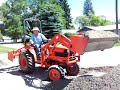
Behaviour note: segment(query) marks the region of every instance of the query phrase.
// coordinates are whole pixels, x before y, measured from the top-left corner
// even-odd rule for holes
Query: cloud
[[[0,0],[0,6],[7,1],[8,0]]]

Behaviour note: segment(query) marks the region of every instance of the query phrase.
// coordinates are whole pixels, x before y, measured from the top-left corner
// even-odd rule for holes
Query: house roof
[[[96,26],[87,27],[92,29],[95,30],[115,30],[116,29],[116,25],[107,25],[105,26],[100,26],[94,27]],[[118,24],[118,28],[120,29],[120,24]]]
[[[112,31],[116,29],[116,25],[108,25],[104,26],[86,26],[79,30],[79,31],[83,31],[94,30],[98,30],[111,31],[112,29]],[[120,29],[120,24],[118,24],[118,29]]]

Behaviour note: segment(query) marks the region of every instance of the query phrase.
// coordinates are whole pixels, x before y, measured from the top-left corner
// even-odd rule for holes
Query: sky
[[[94,12],[95,10],[95,15],[100,16],[98,15],[102,15],[106,16],[107,19],[113,21],[115,21],[115,0],[92,0],[93,6]],[[83,12],[83,8],[84,2],[86,0],[68,0],[68,4],[70,5],[71,11],[71,15],[73,19],[73,20],[78,16],[82,16]],[[118,18],[120,19],[120,0],[118,0],[118,15],[119,17]],[[0,5],[4,2],[8,0],[0,0]]]
[[[106,16],[107,19],[113,21],[115,21],[115,0],[92,0],[93,8],[95,12],[95,15],[100,16],[98,15],[102,15]],[[68,4],[70,5],[71,11],[71,16],[74,18],[78,16],[84,15],[83,14],[83,9],[84,1],[86,0],[68,0]],[[120,20],[120,0],[118,0],[118,14]]]
[[[0,7],[2,4],[3,3],[8,0],[0,0]]]

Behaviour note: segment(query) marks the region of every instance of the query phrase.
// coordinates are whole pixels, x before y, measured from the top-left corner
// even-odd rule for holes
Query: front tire
[[[24,73],[29,74],[34,72],[35,68],[35,62],[32,55],[27,51],[26,52],[22,52],[19,56],[19,60],[20,70]]]
[[[76,63],[68,65],[66,67],[67,74],[71,76],[76,76],[79,72],[79,65]]]
[[[58,66],[59,65],[53,65],[49,67],[48,70],[48,76],[51,81],[53,81],[60,80],[63,76],[64,78],[64,72],[63,68]]]

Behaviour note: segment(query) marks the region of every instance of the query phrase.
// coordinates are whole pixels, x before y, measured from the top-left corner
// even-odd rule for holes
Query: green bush
[[[66,32],[68,33],[64,33],[65,36],[69,38],[70,38],[71,35],[76,35],[76,33],[72,33],[68,32],[70,33]]]

